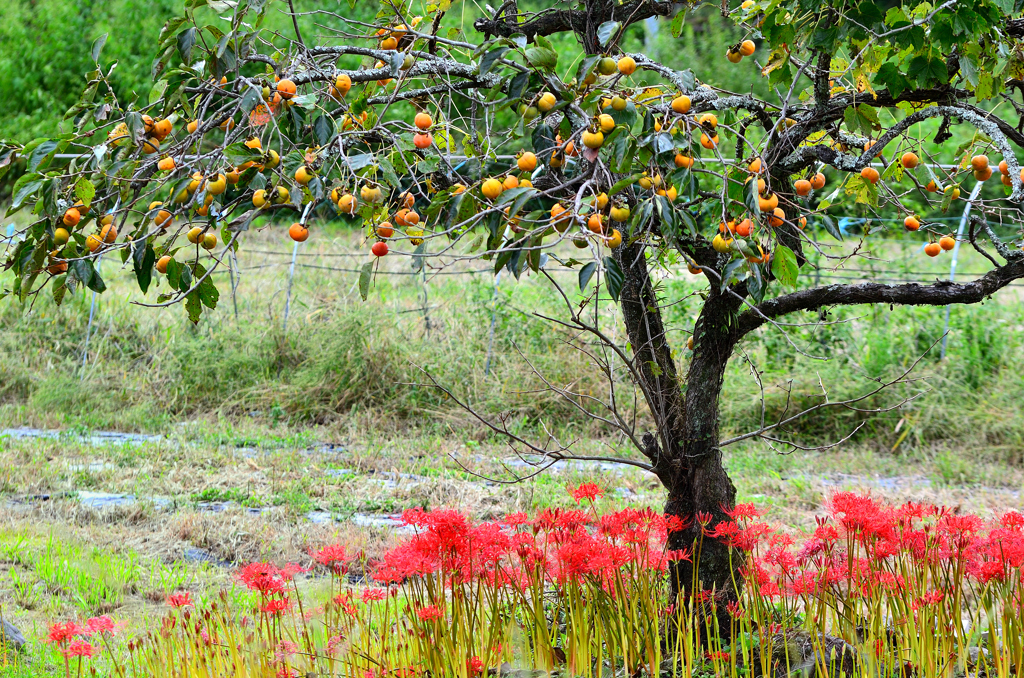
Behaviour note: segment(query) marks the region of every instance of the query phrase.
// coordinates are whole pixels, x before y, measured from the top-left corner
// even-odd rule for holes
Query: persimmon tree
[[[182,305],[193,323],[219,300],[211,275],[256,221],[285,224],[292,239],[317,238],[317,219],[341,215],[375,241],[359,282],[365,297],[376,257],[408,255],[437,267],[486,258],[499,270],[546,279],[566,307],[561,326],[590,342],[581,345],[607,373],[609,389],[604,399],[550,386],[630,441],[638,452],[628,462],[654,473],[667,490],[666,512],[687,519],[689,527],[672,535],[673,549],[702,545],[690,562],[680,562],[673,579],[680,590],[699,582],[729,598],[740,577],[724,531],[736,493],[723,465],[722,447],[745,438],[775,443],[797,412],[725,441],[719,434],[719,408],[726,366],[745,337],[758,330],[786,333],[807,314],[824,318],[836,305],[936,305],[978,303],[1024,274],[1024,253],[1005,239],[1019,229],[1021,123],[1022,25],[1014,0],[859,1],[757,0],[712,5],[742,38],[720,58],[746,68],[765,96],[721,90],[705,82],[715,64],[679,70],[619,47],[634,24],[653,18],[678,37],[693,5],[657,0],[508,0],[464,26],[464,8],[450,0],[352,0],[299,12],[290,0],[190,0],[156,38],[155,83],[148,97],[125,102],[114,95],[98,40],[82,100],[68,112],[66,133],[24,145],[6,143],[0,166],[24,156],[28,171],[15,182],[10,210],[32,216],[7,244],[5,295],[30,303],[48,287],[56,301],[79,289],[105,290],[95,260],[114,256],[135,270],[143,307]],[[965,241],[991,263],[989,273],[965,283],[811,285],[802,273],[812,258],[839,267],[864,249],[836,246],[841,235],[827,214],[838,205],[901,218],[935,256],[956,242],[913,211],[960,209],[962,179],[1000,177],[1003,182],[977,198]],[[685,269],[706,279],[688,353],[673,349],[663,310],[672,303],[655,278]],[[572,444],[530,442],[487,413],[476,414],[520,451],[551,461],[574,456]],[[611,298],[630,341],[626,349],[615,344],[597,304]],[[579,271],[579,291],[564,289],[546,270],[555,262]],[[935,158],[954,131],[967,138],[952,169]],[[291,33],[265,27],[270,12],[284,12]],[[356,6],[377,11],[364,21],[353,18]],[[815,406],[859,408],[860,399]],[[316,45],[300,28],[318,26]]]

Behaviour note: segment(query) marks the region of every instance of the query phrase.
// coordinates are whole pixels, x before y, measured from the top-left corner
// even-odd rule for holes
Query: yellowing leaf
[[[771,54],[768,62],[762,70],[762,76],[766,77],[773,71],[781,67],[787,63],[790,56],[788,50],[783,46],[775,49]]]
[[[265,104],[260,103],[251,111],[249,116],[251,124],[255,126],[264,126],[271,120],[272,115]]]
[[[867,92],[871,94],[873,98],[877,98],[877,94],[871,85],[869,79],[864,73],[856,75],[857,91],[862,93]]]
[[[660,97],[664,94],[663,90],[657,87],[650,87],[643,90],[636,98],[637,102]]]

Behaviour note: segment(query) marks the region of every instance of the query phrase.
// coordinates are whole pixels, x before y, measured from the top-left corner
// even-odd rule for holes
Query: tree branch
[[[525,34],[531,42],[537,35],[544,36],[569,31],[583,34],[586,30],[587,12],[582,10],[562,9],[551,9],[538,14],[532,19],[523,23],[517,22],[521,14],[508,14],[500,18],[480,18],[473,25],[477,31],[489,36],[507,37],[519,33]],[[654,16],[668,16],[676,2],[668,0],[633,0],[617,7],[609,3],[602,3],[601,11],[592,14],[590,18],[592,24],[599,25],[606,21],[618,19],[626,26]]]
[[[960,303],[978,303],[1015,280],[1024,278],[1024,252],[1013,258],[1007,265],[994,269],[980,278],[966,283],[956,283],[940,280],[930,285],[915,283],[892,285],[869,283],[853,285],[834,285],[803,290],[765,301],[739,315],[736,327],[737,336],[741,337],[758,328],[768,321],[794,312],[813,310],[828,306],[866,304],[932,305],[937,306]]]

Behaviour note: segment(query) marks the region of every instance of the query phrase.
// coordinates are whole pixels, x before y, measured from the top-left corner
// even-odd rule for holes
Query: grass
[[[92,329],[87,328],[91,296],[78,294],[58,309],[45,297],[26,307],[6,302],[0,309],[0,423],[160,432],[183,421],[257,421],[263,425],[326,426],[333,436],[358,431],[424,430],[435,436],[475,428],[474,438],[488,435],[463,411],[428,383],[425,371],[486,414],[511,410],[514,430],[537,432],[542,422],[566,437],[608,435],[546,388],[534,369],[555,384],[571,384],[581,394],[604,394],[608,385],[587,356],[574,349],[575,339],[533,312],[559,317],[558,297],[542,279],[503,280],[496,293],[490,275],[434,275],[426,282],[410,273],[401,257],[384,261],[366,303],[358,298],[353,270],[367,252],[352,234],[328,225],[300,252],[287,331],[282,330],[289,250],[272,228],[254,234],[239,256],[241,279],[236,295],[237,319],[226,274],[220,280],[222,305],[193,328],[179,308],[144,311],[130,304],[131,273],[105,262],[110,292],[99,297]],[[744,342],[727,375],[722,428],[731,434],[755,428],[760,418],[760,390],[750,375],[751,363],[762,375],[768,417],[820,402],[823,386],[833,401],[855,396],[896,375],[924,354],[914,381],[866,404],[877,407],[915,396],[905,407],[877,415],[834,410],[803,420],[783,433],[804,444],[826,444],[865,424],[856,440],[875,444],[879,449],[965,447],[1019,460],[1024,432],[1019,394],[1023,371],[1019,328],[1023,319],[1015,287],[983,305],[952,308],[947,360],[938,359],[944,311],[932,308],[835,308],[828,323],[793,328],[788,337],[769,329]],[[662,280],[665,297],[677,301],[666,310],[683,370],[686,364],[685,338],[695,319],[699,281],[685,274]],[[942,276],[940,263],[911,256],[899,242],[881,244],[888,278]],[[612,335],[625,342],[615,309],[606,303],[602,318]],[[984,270],[978,256],[962,252],[960,271]],[[568,287],[575,287],[575,275],[556,275]]]

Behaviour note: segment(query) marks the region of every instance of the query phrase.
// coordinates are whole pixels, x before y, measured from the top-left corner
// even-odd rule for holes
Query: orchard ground
[[[30,306],[4,305],[0,340],[0,502],[0,607],[31,641],[23,675],[41,675],[59,657],[41,641],[47,621],[109,614],[138,629],[160,614],[168,594],[184,588],[200,594],[232,586],[236,564],[259,560],[300,561],[310,548],[338,540],[370,555],[381,553],[401,535],[394,515],[407,508],[453,506],[481,519],[572,502],[565,487],[593,481],[608,489],[602,507],[659,506],[664,494],[654,478],[630,467],[596,463],[564,464],[519,484],[507,482],[532,472],[503,442],[426,382],[423,369],[487,415],[512,410],[515,431],[538,438],[542,422],[563,439],[577,439],[580,455],[625,456],[629,448],[580,415],[575,406],[544,388],[531,363],[551,381],[585,393],[607,388],[572,339],[533,312],[557,317],[558,309],[547,283],[525,274],[517,283],[506,272],[497,288],[485,261],[463,266],[459,275],[414,274],[406,258],[384,258],[366,301],[359,299],[357,267],[370,256],[362,236],[321,224],[297,256],[287,330],[282,327],[292,245],[278,227],[257,231],[238,255],[238,285],[233,304],[228,274],[220,276],[220,306],[196,329],[178,307],[151,314],[129,304],[130,270],[105,261],[101,270],[113,292],[98,298],[83,368],[91,295],[78,294],[58,310],[47,297]],[[817,401],[823,386],[834,401],[868,390],[876,379],[892,378],[927,351],[912,381],[873,402],[878,407],[918,395],[901,408],[871,417],[846,412],[811,418],[787,434],[803,446],[828,445],[864,421],[862,432],[840,447],[812,452],[741,443],[727,449],[727,464],[743,502],[753,501],[793,531],[807,532],[829,491],[850,488],[895,502],[911,500],[953,505],[987,516],[1021,505],[1024,418],[1018,408],[1022,373],[1019,289],[1010,287],[984,306],[953,308],[947,359],[938,361],[942,309],[852,310],[831,317],[845,322],[799,329],[800,350],[831,359],[816,362],[769,333],[746,344],[746,355],[763,374],[767,417]],[[724,429],[741,434],[760,419],[760,393],[747,363],[737,363],[728,376]],[[911,240],[878,240],[881,276],[897,280],[911,271],[948,275],[949,255],[929,260]],[[661,280],[681,302],[670,311],[688,318],[687,297],[702,280],[685,274]],[[969,273],[981,267],[970,252],[961,251],[960,271]],[[569,291],[579,289],[575,271],[556,275]],[[823,278],[857,279],[857,270],[821,272]],[[110,430],[145,434],[124,440],[97,433]]]

